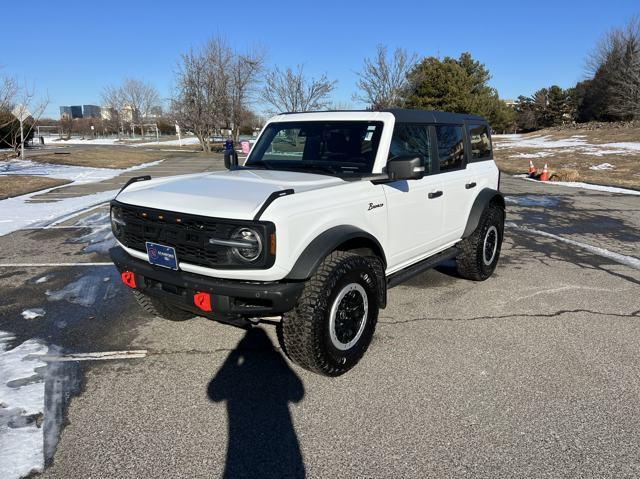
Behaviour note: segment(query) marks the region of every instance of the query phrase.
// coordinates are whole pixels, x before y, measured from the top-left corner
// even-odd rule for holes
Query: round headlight
[[[252,228],[242,227],[234,231],[231,237],[234,240],[238,240],[246,244],[246,247],[235,247],[231,248],[233,255],[240,260],[247,262],[252,262],[259,258],[263,250],[263,243],[260,234]]]

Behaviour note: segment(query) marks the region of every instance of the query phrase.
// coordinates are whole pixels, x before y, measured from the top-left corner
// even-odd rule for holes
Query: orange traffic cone
[[[536,169],[531,159],[529,161],[529,171],[528,169],[529,176],[533,176],[535,175],[537,170]]]
[[[540,181],[547,181],[549,180],[549,176],[548,167],[546,163],[545,164],[540,177]]]

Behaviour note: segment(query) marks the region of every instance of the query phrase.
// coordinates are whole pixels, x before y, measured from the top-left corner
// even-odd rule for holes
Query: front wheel
[[[346,372],[357,364],[366,351],[372,339],[378,316],[378,284],[374,268],[369,259],[351,253],[336,251],[326,257],[314,275],[307,283],[295,308],[283,317],[278,335],[282,348],[289,358],[304,368],[328,376],[338,376]]]

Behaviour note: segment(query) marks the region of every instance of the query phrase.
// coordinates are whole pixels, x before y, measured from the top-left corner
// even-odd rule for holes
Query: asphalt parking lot
[[[509,206],[502,258],[494,276],[481,284],[459,279],[448,263],[390,290],[388,308],[382,311],[374,341],[362,362],[346,375],[332,379],[308,373],[287,361],[278,347],[273,326],[258,327],[248,332],[199,318],[178,324],[143,315],[119,279],[106,254],[108,209],[103,205],[50,229],[22,230],[0,237],[0,330],[13,334],[12,347],[35,338],[70,360],[49,362],[45,372],[45,453],[48,465],[43,478],[96,477],[104,478],[177,477],[409,477],[639,477],[640,473],[640,293],[640,197],[538,184],[506,177],[501,184]],[[74,361],[70,354],[121,352],[122,359]],[[25,320],[23,310],[44,308],[46,315]],[[19,266],[28,264],[68,264],[64,266]]]

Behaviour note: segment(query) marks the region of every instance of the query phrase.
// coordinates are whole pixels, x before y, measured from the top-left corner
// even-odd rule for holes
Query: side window
[[[468,125],[471,148],[472,160],[477,160],[491,157],[492,147],[487,125]]]
[[[389,153],[389,159],[401,156],[409,155],[421,156],[425,169],[425,174],[429,174],[432,170],[431,165],[431,153],[429,131],[429,127],[425,125],[396,124],[392,138]]]
[[[440,171],[442,172],[463,167],[464,163],[464,142],[463,127],[460,125],[437,125],[436,128],[437,143],[439,156]]]

